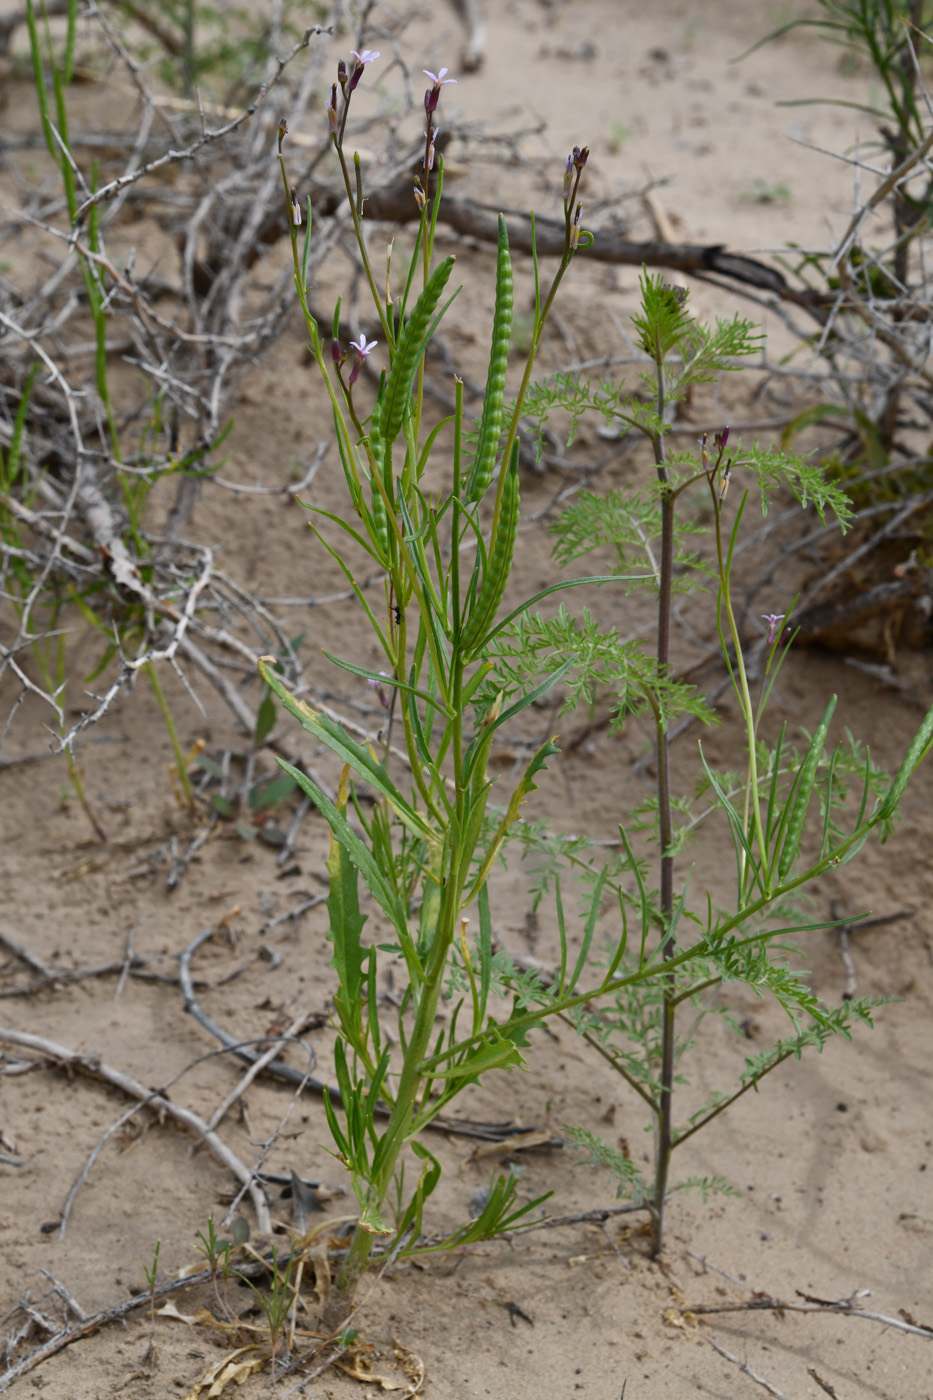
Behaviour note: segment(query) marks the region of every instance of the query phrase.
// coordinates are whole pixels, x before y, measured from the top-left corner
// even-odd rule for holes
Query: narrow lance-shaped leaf
[[[413,834],[434,843],[438,837],[431,825],[415,810],[390,779],[382,765],[371,750],[353,741],[341,725],[292,696],[271,667],[274,663],[274,658],[264,657],[258,661],[260,674],[291,714],[312,734],[373,787],[388,803],[399,818]]]
[[[533,757],[512,794],[508,807],[495,832],[471,891],[470,898],[480,889],[485,882],[511,827],[518,818],[521,805],[525,798],[538,787],[534,778],[547,766],[548,759],[561,751],[553,740],[548,740]]]
[[[343,1033],[354,1047],[363,1049],[364,968],[370,952],[362,947],[361,936],[366,920],[360,909],[358,891],[359,874],[346,849],[332,829],[327,864],[329,883],[327,903],[330,924],[329,939],[334,949],[331,964],[337,972],[339,986],[334,1001]],[[345,765],[341,774],[337,800],[337,811],[345,818],[349,792],[349,766]]]

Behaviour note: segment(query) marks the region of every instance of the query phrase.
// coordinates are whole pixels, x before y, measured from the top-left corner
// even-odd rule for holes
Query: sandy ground
[[[851,1297],[875,1313],[933,1323],[930,1066],[933,977],[930,775],[924,771],[905,801],[898,840],[818,883],[816,913],[838,898],[846,913],[915,911],[912,917],[853,936],[859,991],[889,998],[874,1029],[783,1069],[685,1148],[678,1175],[726,1175],[738,1197],[674,1196],[664,1264],[651,1262],[635,1216],[545,1231],[394,1269],[365,1294],[356,1325],[373,1371],[405,1387],[405,1358],[421,1358],[429,1396],[521,1400],[578,1395],[598,1400],[752,1396],[767,1382],[788,1400],[931,1397],[931,1341],[864,1318],[727,1311],[697,1324],[681,1314],[691,1303],[742,1303],[757,1293],[795,1301]],[[824,244],[852,209],[851,172],[814,147],[843,151],[866,132],[866,119],[840,107],[776,108],[778,99],[864,95],[865,75],[842,76],[829,49],[798,34],[736,65],[730,60],[798,6],[617,0],[556,4],[509,0],[489,11],[486,64],[443,92],[449,117],[522,136],[523,168],[493,161],[465,168],[457,193],[554,211],[564,155],[575,142],[591,145],[587,199],[617,199],[637,238],[652,231],[635,191],[651,178],[679,239],[749,251]],[[121,963],[129,945],[151,971],[175,977],[178,954],[202,928],[222,926],[194,962],[203,1006],[238,1037],[259,1036],[307,1011],[320,1075],[332,1063],[326,1013],[333,986],[322,909],[276,925],[271,921],[321,891],[326,839],[321,819],[306,820],[295,860],[280,870],[273,849],[222,827],[172,893],[165,887],[171,845],[191,838],[167,775],[171,754],[152,701],[141,685],[80,750],[89,796],[110,841],[95,843],[56,760],[1,768],[0,930],[57,971]],[[45,1068],[19,1074],[9,1044],[0,1063],[1,1152],[0,1209],[0,1318],[25,1297],[46,1314],[64,1316],[50,1274],[91,1314],[141,1290],[158,1240],[161,1281],[198,1262],[196,1232],[228,1209],[231,1175],[172,1122],[144,1112],[109,1140],[74,1202],[63,1239],[57,1226],[68,1190],[101,1136],[128,1104],[102,1082]],[[22,995],[34,973],[6,954],[0,964],[4,1024],[101,1059],[207,1117],[239,1076],[185,1009],[177,984],[109,974]],[[185,1395],[234,1342],[191,1321],[158,1317],[154,1335],[145,1309],[73,1345],[15,1383],[13,1393],[58,1400]],[[565,1027],[537,1036],[527,1073],[490,1079],[464,1096],[461,1113],[540,1126],[582,1125],[648,1160],[644,1121],[632,1094]],[[191,533],[220,547],[227,569],[264,597],[324,595],[339,587],[290,498],[237,498],[207,485]],[[834,690],[841,695],[837,721],[870,744],[878,762],[896,763],[933,694],[928,654],[906,659],[914,691],[892,692],[830,653],[792,654],[777,701],[790,726],[811,725]],[[248,483],[281,484],[296,456],[312,456],[320,427],[296,325],[242,387],[225,475]],[[538,814],[606,839],[644,787],[632,769],[644,736],[596,733],[563,757],[536,797]],[[279,1132],[265,1167],[342,1186],[319,1099],[260,1079],[219,1131],[247,1163]],[[562,304],[552,363],[604,353],[634,305],[635,270],[582,268]],[[740,987],[731,1003],[750,1040],[704,1022],[683,1103],[697,1102],[784,1028],[779,1012]],[[316,652],[321,646],[372,661],[354,608],[348,602],[292,609],[288,626],[307,633],[310,676],[377,726],[371,694],[353,692]],[[606,1178],[555,1146],[522,1155],[521,1197],[551,1191],[554,1215],[612,1205]],[[429,1215],[431,1229],[461,1223],[474,1190],[490,1178],[491,1156],[462,1139],[432,1134],[445,1174]],[[511,951],[550,957],[554,933],[546,911],[536,927],[520,870],[499,880],[496,933]],[[541,514],[566,483],[550,474],[523,481],[524,534],[515,590],[539,588],[552,570]],[[481,374],[491,254],[462,251],[462,278],[486,277],[448,336],[453,353]],[[203,738],[211,755],[243,747],[226,713],[205,694],[206,720],[179,687],[172,696],[185,744]],[[461,35],[454,14],[436,6],[417,34],[416,67],[454,66]],[[816,992],[837,1003],[845,981],[836,936],[814,936],[804,952]],[[40,713],[26,703],[5,738],[5,760],[45,753]],[[382,1394],[384,1386],[330,1369],[306,1387],[316,1399]],[[698,314],[760,314],[738,298],[697,283],[692,302]],[[728,383],[718,412],[738,420],[775,412]],[[738,751],[727,702],[707,744],[715,761]],[[699,855],[714,887],[727,877],[732,853],[713,840]],[[317,505],[337,505],[340,474],[332,462],[313,486]],[[689,784],[697,760],[692,734],[676,750],[677,778]],[[607,485],[633,480],[644,464],[629,455],[605,470]],[[86,671],[97,651],[74,622],[73,665]],[[211,1302],[208,1288],[177,1294],[184,1318]],[[10,116],[28,122],[29,87],[12,84]],[[622,624],[627,605],[599,594],[603,618]],[[556,721],[544,711],[521,737],[544,737]],[[762,310],[775,354],[788,332]],[[527,265],[516,262],[519,299],[531,296]],[[244,1398],[264,1392],[268,1374],[244,1380]],[[290,1202],[275,1195],[273,1219],[290,1222]],[[504,748],[497,761],[507,777],[516,751]],[[338,1193],[325,1208],[340,1215],[350,1208]],[[581,728],[572,717],[559,726],[566,741]]]

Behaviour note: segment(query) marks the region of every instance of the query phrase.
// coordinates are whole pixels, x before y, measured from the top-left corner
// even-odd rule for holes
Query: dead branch
[[[307,29],[285,58],[276,60],[273,74],[259,89],[249,106],[221,127],[205,131],[194,141],[180,150],[171,150],[143,166],[104,185],[85,200],[76,210],[76,224],[81,226],[93,206],[113,199],[121,190],[172,164],[176,164],[190,160],[206,146],[216,143],[231,135],[254,115],[264,102],[269,93],[280,81],[286,69],[296,56],[309,47],[311,39],[325,33],[332,34],[332,26],[313,25]]]
[[[0,1026],[0,1042],[15,1044],[41,1054],[60,1067],[79,1072],[112,1085],[132,1097],[150,1104],[196,1132],[220,1162],[248,1187],[256,1214],[257,1228],[261,1234],[271,1233],[271,1221],[264,1193],[249,1171],[217,1134],[195,1113],[174,1103],[158,1092],[147,1088],[121,1071],[112,1068],[95,1058],[83,1055],[38,1036]]]
[[[0,1376],[0,1393],[5,1392],[20,1378],[76,1341],[92,1334],[110,1323],[121,1321],[130,1314],[149,1305],[151,1293],[147,1290],[58,1331],[20,1361],[8,1367]],[[211,1269],[205,1269],[181,1278],[171,1279],[156,1285],[151,1297],[157,1299],[212,1281]],[[245,1261],[237,1266],[237,1272],[248,1277],[254,1277],[266,1271],[268,1266],[264,1260]]]
[[[195,954],[214,934],[216,929],[212,926],[198,933],[179,956],[179,977],[185,1009],[210,1034],[239,1058],[254,1067],[261,1058],[267,1061],[262,1067],[268,1075],[292,1084],[301,1083],[310,1090],[321,1093],[325,1087],[323,1082],[273,1056],[269,1059],[244,1044],[212,1020],[200,1005],[194,993],[191,971],[191,963]],[[316,1058],[313,1049],[302,1042],[302,1047],[308,1055],[309,1068],[313,1067]]]
[[[682,1314],[690,1313],[697,1316],[731,1312],[771,1311],[780,1314],[787,1312],[835,1314],[861,1318],[929,1339],[933,1339],[933,1329],[901,1319],[866,1310],[857,1305],[857,1300],[868,1295],[868,1290],[860,1290],[849,1298],[835,1301],[812,1300],[797,1302],[788,1302],[765,1295],[756,1295],[744,1303],[735,1303],[684,1305],[680,1308]]]
[[[299,1032],[307,1019],[303,1013],[294,1019],[286,1031],[264,1052],[256,1057],[245,1074],[223,1100],[208,1120],[208,1127],[212,1132],[217,1128],[230,1108],[239,1100],[253,1081],[263,1069],[267,1068],[288,1045],[296,1041]],[[316,1057],[312,1048],[304,1045],[300,1042],[309,1054],[309,1068],[314,1062]]]
[[[787,1400],[782,1392],[765,1379],[752,1370],[747,1361],[741,1361],[707,1334],[701,1333],[702,1339],[722,1357],[738,1367],[740,1371],[764,1389],[777,1400]]]

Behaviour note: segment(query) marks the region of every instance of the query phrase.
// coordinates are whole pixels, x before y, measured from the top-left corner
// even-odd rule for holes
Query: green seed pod
[[[389,524],[384,499],[375,479],[371,486],[371,505],[373,533],[374,537],[373,542],[379,549],[384,560],[388,563],[389,555]]]
[[[455,260],[452,255],[435,268],[400,333],[388,376],[379,418],[379,429],[388,450],[401,431],[406,409],[409,404],[418,365],[425,347],[430,324],[437,304],[451,273]]]
[[[490,358],[479,437],[465,498],[469,502],[479,501],[485,493],[492,479],[502,425],[504,394],[508,361],[513,305],[513,282],[507,228],[504,217],[499,214],[496,298]]]
[[[887,820],[894,815],[905,790],[915,770],[926,757],[933,746],[933,708],[927,714],[921,727],[914,739],[888,792],[885,797],[878,814],[880,819]]]
[[[479,649],[493,624],[503,596],[512,565],[518,525],[520,504],[518,462],[519,449],[517,441],[512,452],[502,496],[502,506],[497,529],[490,545],[486,569],[472,609],[461,634],[461,646],[465,657],[470,660]]]
[[[777,872],[778,883],[782,883],[789,873],[797,855],[810,802],[831,719],[836,705],[837,696],[833,696],[813,737],[808,752],[800,769],[793,802]]]
[[[385,389],[385,375],[383,374],[369,427],[369,445],[372,456],[370,468],[374,475],[378,474],[385,482],[385,444],[379,426]],[[389,525],[384,499],[374,479],[371,483],[371,504],[375,541],[387,561],[389,553]],[[386,482],[387,489],[391,494],[391,484]]]

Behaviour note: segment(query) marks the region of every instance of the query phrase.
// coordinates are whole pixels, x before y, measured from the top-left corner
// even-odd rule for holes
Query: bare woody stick
[[[249,1170],[215,1132],[194,1112],[178,1105],[149,1089],[124,1073],[44,1038],[10,1028],[0,1027],[0,1042],[15,1044],[51,1058],[61,1064],[111,1084],[132,1097],[145,1101],[196,1132],[218,1160],[247,1187],[253,1203],[259,1234],[271,1233],[271,1217],[261,1184],[257,1183]]]

